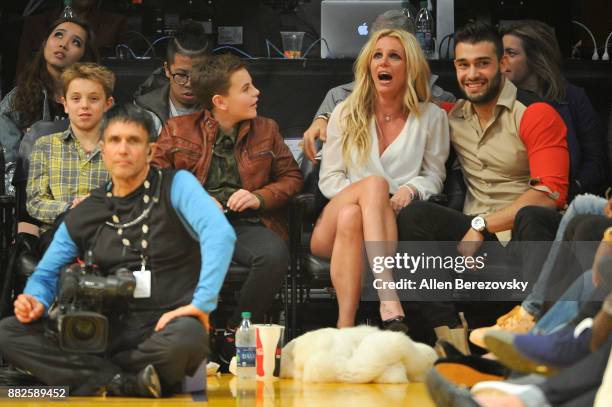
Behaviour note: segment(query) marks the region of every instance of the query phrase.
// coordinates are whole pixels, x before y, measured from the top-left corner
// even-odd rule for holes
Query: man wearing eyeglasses
[[[135,103],[149,111],[155,122],[156,136],[160,133],[163,126],[169,118],[193,113],[200,109],[195,99],[191,86],[190,75],[194,62],[205,56],[208,50],[206,37],[202,26],[188,19],[181,26],[175,35],[170,40],[167,47],[167,57],[162,68],[157,69],[138,89],[135,96]]]

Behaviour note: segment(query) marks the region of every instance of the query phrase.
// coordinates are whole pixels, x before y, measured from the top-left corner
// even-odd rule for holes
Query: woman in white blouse
[[[311,249],[314,255],[331,258],[331,277],[337,296],[339,307],[338,327],[353,326],[360,298],[363,264],[364,242],[386,242],[367,246],[367,256],[371,264],[374,256],[394,254],[397,241],[396,214],[415,199],[426,199],[442,190],[445,177],[445,164],[449,151],[449,131],[446,113],[430,102],[429,67],[415,37],[404,30],[387,30],[375,31],[362,50],[355,64],[355,88],[349,97],[335,108],[329,120],[327,140],[323,147],[319,186],[322,193],[330,200],[316,224],[311,241]],[[402,306],[393,291],[390,297],[387,291],[379,307],[384,328],[407,332]],[[387,269],[376,278],[392,279],[392,269]]]

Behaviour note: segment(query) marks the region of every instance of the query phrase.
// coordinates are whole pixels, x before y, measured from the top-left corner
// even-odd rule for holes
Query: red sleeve
[[[440,107],[446,111],[446,113],[450,113],[450,111],[454,108],[455,104],[456,103],[446,102],[441,102],[440,104],[439,102],[439,107]]]
[[[519,132],[520,136],[527,148],[530,170],[530,187],[545,192],[555,201],[560,209],[565,205],[567,197],[569,180],[569,155],[566,136],[567,130],[563,120],[553,107],[548,104],[539,102],[529,105],[522,117]]]

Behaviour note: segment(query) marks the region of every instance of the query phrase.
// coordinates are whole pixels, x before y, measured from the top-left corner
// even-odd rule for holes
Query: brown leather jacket
[[[292,154],[280,135],[277,123],[271,119],[260,117],[241,123],[235,146],[235,155],[243,189],[259,194],[263,199],[264,208],[261,213],[261,222],[287,240],[288,232],[286,213],[286,204],[291,197],[300,191],[303,185],[303,176]],[[168,120],[163,128],[157,141],[157,149],[152,163],[160,168],[169,167],[188,170],[204,185],[209,171],[218,124],[209,111],[201,111],[196,113],[172,118]]]

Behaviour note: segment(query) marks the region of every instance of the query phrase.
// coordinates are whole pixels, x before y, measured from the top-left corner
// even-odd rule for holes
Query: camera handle
[[[84,271],[87,273],[91,273],[94,271],[93,256],[93,251],[90,249],[86,251],[84,260],[85,262],[84,267]]]

